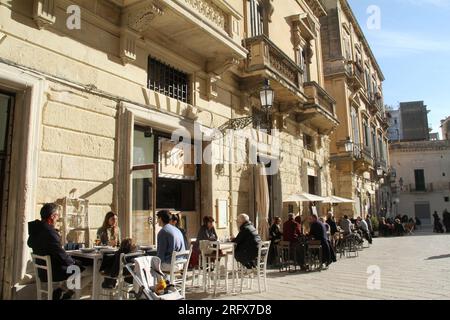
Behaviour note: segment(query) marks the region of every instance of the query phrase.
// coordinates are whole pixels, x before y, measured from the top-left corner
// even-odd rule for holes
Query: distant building
[[[435,141],[394,142],[390,146],[390,155],[392,168],[394,173],[391,177],[391,186],[393,202],[392,212],[394,216],[398,214],[419,218],[423,224],[427,225],[432,223],[432,214],[437,211],[442,220],[442,213],[444,209],[450,210],[450,141],[442,141]]]
[[[391,109],[386,110],[389,115],[389,125],[388,134],[390,141],[394,142],[397,141],[421,141],[438,140],[438,135],[436,138],[436,134],[433,135],[433,139],[431,139],[430,131],[428,123],[428,111],[426,106],[423,101],[416,101],[414,102],[401,102],[400,106],[397,110]]]
[[[387,108],[387,112],[390,116],[388,118],[389,126],[388,133],[388,137],[390,141],[399,141],[403,139],[402,126],[400,110],[388,109]]]
[[[450,140],[450,117],[445,118],[447,119],[441,120],[442,138],[444,140]]]
[[[403,135],[401,140],[406,141],[417,141],[430,140],[429,128],[428,121],[428,112],[426,106],[423,101],[417,101],[413,102],[404,102],[400,103],[400,111],[402,122],[402,135]]]

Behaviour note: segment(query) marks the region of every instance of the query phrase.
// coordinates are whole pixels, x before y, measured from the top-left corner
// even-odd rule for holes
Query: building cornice
[[[446,140],[441,140],[437,141],[414,141],[398,142],[394,142],[390,144],[390,152],[414,152],[433,151],[450,150],[450,141]]]

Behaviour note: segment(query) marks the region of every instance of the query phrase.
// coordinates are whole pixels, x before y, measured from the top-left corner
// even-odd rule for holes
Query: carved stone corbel
[[[213,74],[208,74],[207,81],[207,95],[209,100],[217,98],[218,94],[217,89],[217,83],[221,78],[220,76]]]
[[[152,21],[157,17],[163,15],[163,10],[159,7],[155,5],[152,1],[145,1],[126,8],[123,14],[122,19],[124,25],[129,28],[140,33],[144,32],[149,29]]]
[[[52,25],[56,22],[55,9],[55,0],[34,0],[33,7],[33,18],[37,25],[40,30],[48,26]]]
[[[264,10],[265,10],[268,22],[272,22],[272,16],[274,12],[274,6],[272,4],[273,0],[263,0],[263,2]]]
[[[232,57],[230,58],[224,59],[226,60],[220,59],[208,60],[206,64],[206,70],[208,73],[212,73],[219,76],[221,75],[234,66],[238,66],[240,62],[240,60],[236,58]]]
[[[136,50],[136,41],[138,38],[138,36],[132,32],[128,30],[124,29],[121,30],[120,39],[120,53],[119,55],[122,60],[122,62],[124,65],[135,61],[137,57]]]

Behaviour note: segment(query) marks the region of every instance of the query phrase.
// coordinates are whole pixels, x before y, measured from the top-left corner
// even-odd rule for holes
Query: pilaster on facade
[[[55,12],[55,0],[34,0],[33,7],[33,18],[39,29],[43,29],[56,23],[56,19]]]

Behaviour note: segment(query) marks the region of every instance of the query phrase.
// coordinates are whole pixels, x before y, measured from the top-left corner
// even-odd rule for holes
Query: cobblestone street
[[[268,271],[268,291],[262,294],[258,293],[256,281],[254,281],[253,289],[246,291],[241,295],[218,295],[217,299],[279,299],[283,300],[294,299],[395,299],[450,299],[450,234],[435,235],[429,231],[419,231],[415,235],[392,238],[375,238],[372,246],[359,252],[359,257],[353,258],[338,258],[338,262],[331,265],[329,269],[321,272],[301,273],[290,273],[273,270]],[[373,265],[379,266],[381,270],[381,290],[367,290],[367,280],[369,276],[367,268]],[[194,294],[189,298],[200,299],[211,299],[204,294]]]

